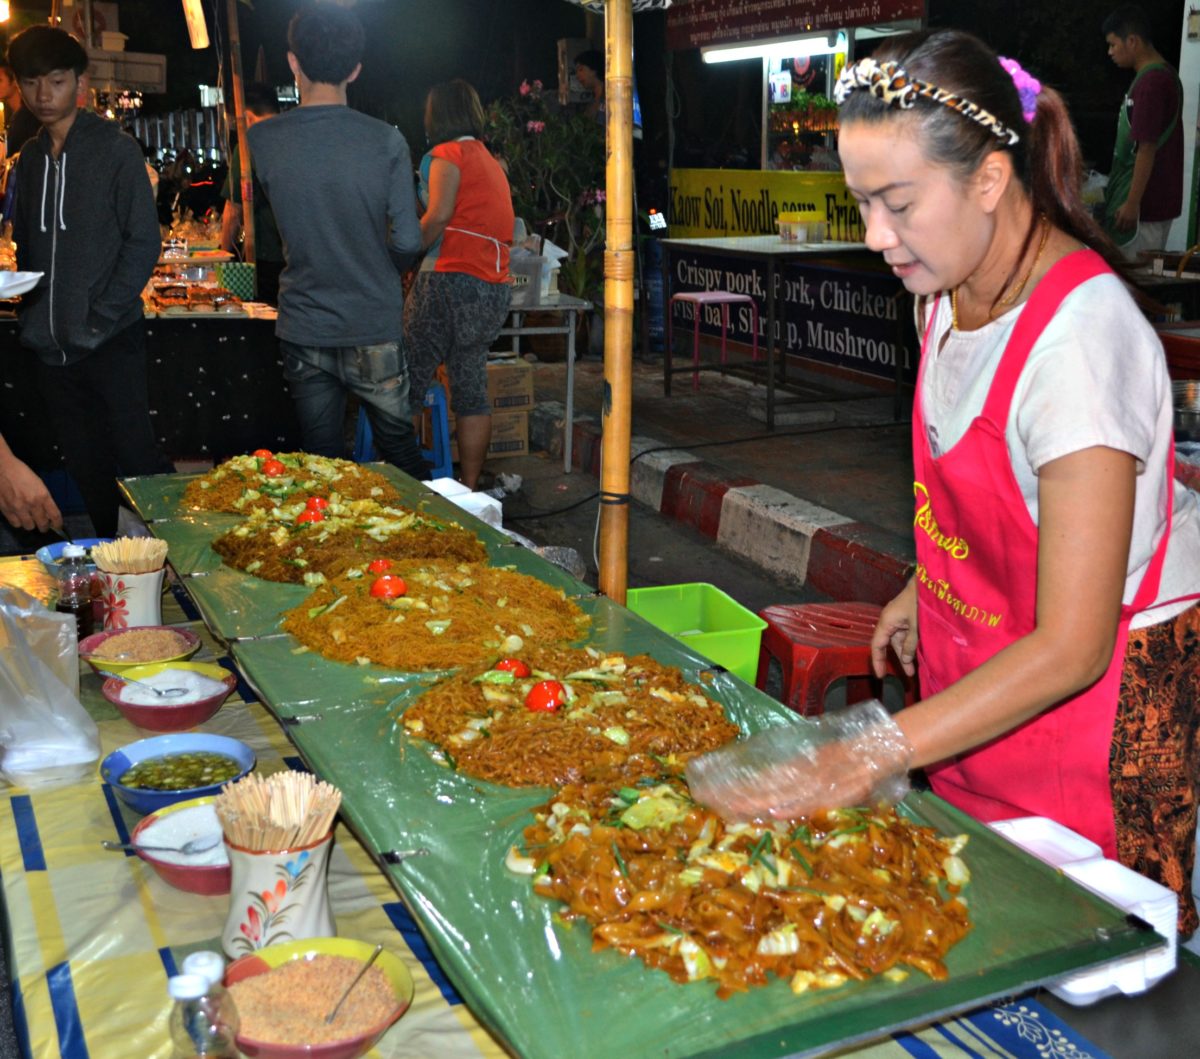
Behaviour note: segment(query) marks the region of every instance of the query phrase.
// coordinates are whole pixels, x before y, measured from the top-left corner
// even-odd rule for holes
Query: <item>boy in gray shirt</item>
[[[301,10],[290,22],[288,59],[300,90],[300,106],[269,121],[257,123],[246,133],[253,167],[270,202],[284,245],[285,266],[280,283],[277,333],[306,451],[328,456],[343,456],[346,392],[354,393],[367,412],[376,444],[384,459],[418,479],[428,478],[410,416],[408,379],[402,342],[403,295],[400,271],[414,263],[421,246],[409,149],[399,130],[347,107],[347,86],[361,71],[364,32],[356,14],[327,2]]]

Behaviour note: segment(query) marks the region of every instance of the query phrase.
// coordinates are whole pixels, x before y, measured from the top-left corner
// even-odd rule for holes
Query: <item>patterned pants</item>
[[[502,327],[509,311],[511,288],[507,283],[490,283],[462,273],[420,272],[405,302],[404,323],[413,407],[417,411],[440,363],[445,363],[449,379],[452,408],[456,416],[487,415],[490,411],[487,395],[486,363],[488,350]]]
[[[1199,926],[1192,889],[1198,795],[1200,791],[1200,606],[1196,606],[1163,623],[1130,631],[1110,759],[1110,777],[1115,815],[1118,858],[1123,864],[1175,891],[1179,899],[1179,932],[1184,939]]]

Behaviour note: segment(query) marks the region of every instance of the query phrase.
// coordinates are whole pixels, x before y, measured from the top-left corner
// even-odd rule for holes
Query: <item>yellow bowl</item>
[[[239,1032],[236,1039],[237,1046],[245,1055],[262,1059],[354,1059],[365,1054],[412,1003],[414,986],[411,974],[398,957],[385,949],[380,952],[375,964],[384,972],[395,998],[395,1009],[385,1020],[356,1036],[326,1043],[298,1044],[273,1043],[251,1038]],[[226,969],[225,984],[230,986],[241,980],[267,972],[294,960],[310,960],[319,955],[346,957],[365,964],[375,947],[364,941],[337,937],[306,939],[269,946],[235,961]]]
[[[97,673],[106,670],[114,672],[123,672],[136,667],[177,661],[189,658],[199,649],[201,641],[199,636],[188,628],[159,625],[107,630],[94,633],[80,641],[78,646],[79,654]],[[181,636],[186,644],[180,651],[163,658],[147,660],[114,660],[94,657],[95,650],[107,640],[124,633],[149,630],[168,631]]]

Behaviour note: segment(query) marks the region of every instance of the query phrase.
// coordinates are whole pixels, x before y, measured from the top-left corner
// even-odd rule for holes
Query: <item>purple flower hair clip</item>
[[[1033,123],[1036,114],[1037,104],[1037,98],[1042,88],[1041,82],[1025,71],[1017,60],[1004,57],[999,57],[999,63],[1011,77],[1018,92],[1022,108],[1023,116],[1026,123]]]

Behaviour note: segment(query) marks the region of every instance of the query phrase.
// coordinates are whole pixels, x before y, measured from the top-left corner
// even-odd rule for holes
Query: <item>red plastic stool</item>
[[[721,365],[727,362],[727,338],[730,305],[748,303],[752,313],[752,358],[756,363],[758,359],[757,337],[759,328],[757,306],[751,295],[714,291],[682,292],[671,296],[667,319],[667,333],[664,362],[669,387],[670,364],[673,334],[673,306],[678,301],[693,303],[694,332],[693,337],[693,370],[692,374],[693,390],[698,390],[700,325],[703,314],[703,307],[707,305],[722,305]]]
[[[780,663],[783,680],[781,701],[804,716],[823,714],[825,696],[830,686],[840,677],[873,677],[870,647],[871,638],[881,610],[878,605],[866,603],[834,603],[829,604],[773,605],[760,611],[758,616],[768,623],[762,637],[756,687],[765,690],[771,658]],[[913,701],[912,681],[904,673],[894,655],[888,654],[888,672],[904,684],[906,705]]]

